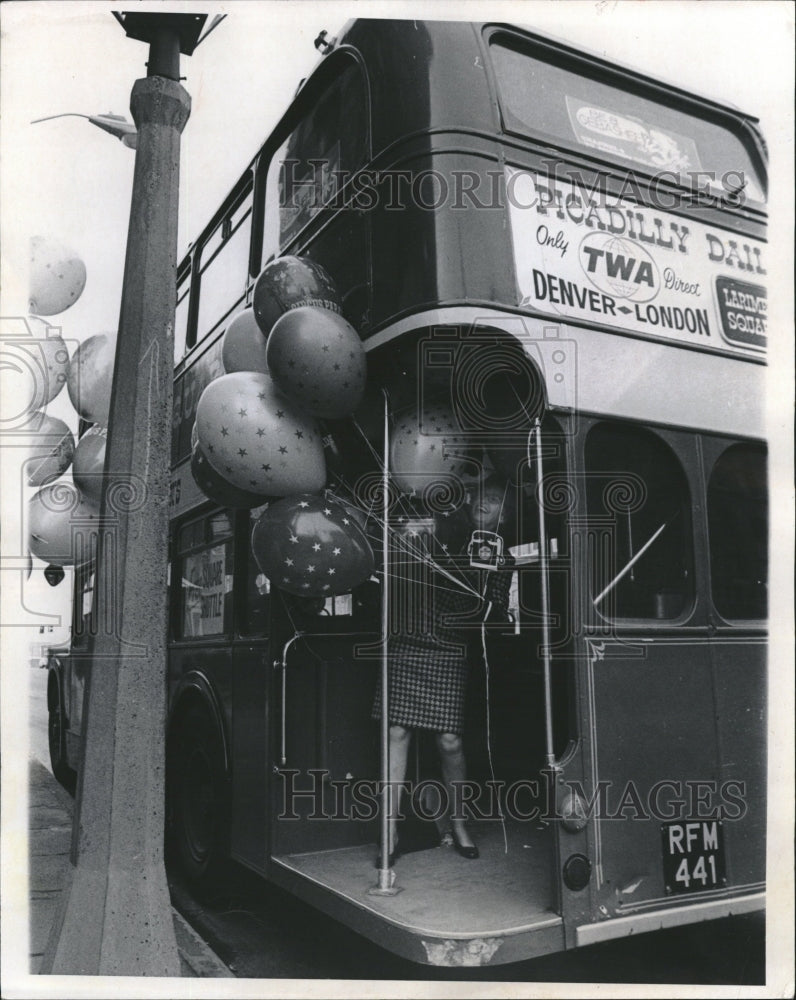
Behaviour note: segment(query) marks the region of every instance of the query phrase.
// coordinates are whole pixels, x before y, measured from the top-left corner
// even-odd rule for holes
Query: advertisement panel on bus
[[[724,230],[656,208],[651,208],[566,180],[507,167],[506,183],[516,271],[521,305],[561,319],[597,323],[602,327],[747,357],[765,354],[767,333],[766,246],[763,241]]]

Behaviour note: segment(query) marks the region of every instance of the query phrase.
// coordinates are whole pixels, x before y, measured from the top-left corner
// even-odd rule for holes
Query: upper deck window
[[[358,65],[347,60],[342,70],[325,88],[276,152],[269,165],[266,186],[266,202],[263,253],[264,262],[284,248],[324,206],[331,202],[350,176],[363,164],[367,151],[367,102],[364,78]]]
[[[531,51],[503,37],[490,45],[504,124],[507,130],[620,163],[627,168],[653,174],[666,173],[664,178],[703,191],[708,183],[720,194],[746,183],[743,190],[748,200],[763,202],[764,183],[758,158],[731,128],[706,117],[675,108],[673,100],[665,103],[657,96],[642,96],[640,84],[605,82],[605,74],[585,63]]]
[[[241,307],[249,278],[249,259],[252,213],[252,193],[250,189],[243,200],[222,219],[201,248],[199,271],[200,275],[198,316],[196,342],[200,342],[210,332],[237,306]]]
[[[178,282],[177,293],[177,301],[175,315],[174,340],[174,360],[176,365],[181,361],[187,349],[187,338],[190,295],[190,273],[189,271],[183,281]]]

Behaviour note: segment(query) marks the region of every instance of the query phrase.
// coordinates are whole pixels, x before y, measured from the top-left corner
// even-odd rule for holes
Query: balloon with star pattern
[[[360,403],[365,389],[366,369],[365,351],[358,334],[342,316],[317,306],[302,306],[287,311],[274,325],[267,343],[266,356],[269,371],[283,393],[309,413],[322,418],[339,419],[353,412]]]
[[[374,567],[373,550],[361,527],[343,505],[327,497],[304,494],[283,499],[270,505],[257,521],[252,532],[252,549],[260,569],[276,587],[303,597],[324,597],[347,593],[370,577]]]
[[[470,443],[468,437],[460,429],[449,407],[438,402],[425,405],[421,414],[412,409],[396,416],[392,432],[391,453],[391,471],[395,482],[401,490],[411,494],[422,495],[428,490],[440,487],[444,489],[453,483],[458,483],[468,465],[465,455]]]
[[[270,496],[285,496],[300,492],[316,492],[325,486],[326,474],[321,435],[314,420],[300,411],[283,397],[268,374],[255,372],[237,372],[220,376],[207,385],[198,402],[196,413],[196,429],[202,450],[215,471],[235,487],[254,493]]]
[[[231,485],[228,481],[215,470],[202,450],[200,443],[197,441],[192,448],[191,463],[191,473],[197,485],[206,496],[221,506],[236,509],[251,509],[260,506],[268,501],[270,497],[250,492]]]
[[[255,283],[252,302],[255,318],[264,338],[268,338],[274,325],[283,314],[294,308],[311,305],[320,307],[338,313],[342,311],[340,298],[332,279],[323,267],[308,258],[287,255],[267,263]]]

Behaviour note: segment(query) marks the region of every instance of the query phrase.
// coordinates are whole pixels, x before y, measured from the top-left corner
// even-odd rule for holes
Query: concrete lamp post
[[[180,138],[190,112],[190,98],[180,83],[180,55],[193,53],[207,15],[132,12],[115,15],[129,37],[149,44],[148,75],[134,83],[130,105],[137,130],[137,148],[107,446],[95,591],[95,624],[91,640],[90,676],[86,695],[84,741],[73,828],[70,874],[40,970],[54,974],[178,976],[180,969],[163,858],[166,683],[168,513],[170,467]]]

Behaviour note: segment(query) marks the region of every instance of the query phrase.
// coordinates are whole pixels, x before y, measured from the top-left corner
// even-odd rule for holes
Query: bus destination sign
[[[747,236],[741,237],[689,219],[538,174],[507,168],[506,177],[519,304],[563,321],[595,323],[640,335],[747,356],[760,356],[766,349],[766,288],[758,283],[765,277],[765,243]]]

